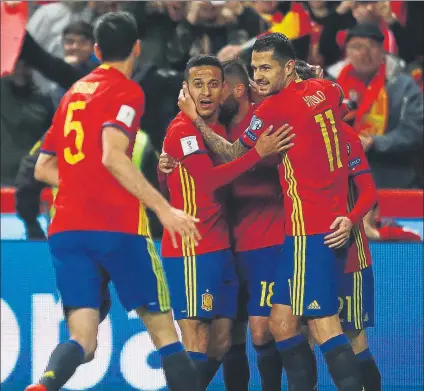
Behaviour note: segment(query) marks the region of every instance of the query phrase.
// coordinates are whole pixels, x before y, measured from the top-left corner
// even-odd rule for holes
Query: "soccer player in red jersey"
[[[256,143],[259,135],[269,126],[292,121],[296,134],[296,145],[283,156],[280,168],[280,180],[283,188],[286,223],[286,237],[274,292],[271,316],[271,329],[279,347],[291,390],[314,390],[316,366],[312,352],[307,342],[299,333],[299,321],[301,316],[307,317],[312,334],[319,343],[334,381],[340,390],[362,390],[359,367],[351,347],[343,333],[338,315],[338,269],[345,259],[344,245],[348,240],[352,225],[346,209],[347,191],[347,157],[343,132],[338,132],[341,122],[340,104],[342,100],[340,87],[328,81],[312,79],[303,81],[298,78],[294,68],[295,54],[292,45],[284,35],[276,33],[260,37],[253,46],[252,63],[255,81],[262,96],[268,96],[255,113],[249,127],[240,139],[232,145],[212,132],[201,119],[194,114],[190,116],[211,148],[223,150],[231,156],[240,156]],[[331,233],[334,229],[337,240],[327,246],[327,241],[335,239]]]
[[[381,375],[378,367],[368,347],[365,328],[374,326],[374,282],[370,249],[364,226],[363,219],[368,212],[377,202],[377,193],[364,151],[359,138],[355,131],[348,124],[342,123],[342,130],[346,137],[348,160],[349,179],[348,184],[349,195],[348,200],[348,209],[353,226],[351,234],[346,263],[344,270],[340,269],[339,296],[339,315],[343,330],[350,341],[354,352],[359,361],[362,378],[362,382],[365,391],[381,390]],[[304,80],[315,77],[314,73],[305,62],[296,60],[296,72]],[[327,239],[327,245],[337,241],[338,237]]]
[[[66,383],[80,365],[93,359],[97,344],[98,326],[107,314],[110,305],[108,285],[110,280],[114,283],[119,299],[127,311],[135,310],[143,321],[160,353],[169,388],[176,391],[198,390],[198,381],[195,369],[178,337],[172,318],[169,294],[164,272],[150,236],[145,207],[151,208],[169,232],[171,242],[176,245],[176,234],[194,241],[198,234],[195,224],[198,220],[172,207],[147,181],[131,161],[132,148],[143,110],[143,91],[130,78],[135,60],[140,51],[136,22],[129,13],[105,13],[95,25],[96,54],[103,64],[71,87],[62,100],[47,134],[35,170],[35,178],[59,188],[55,203],[56,212],[49,230],[49,245],[56,274],[56,279],[70,332],[70,339],[56,347],[38,384],[27,387],[27,391],[57,391]]]
[[[355,354],[358,359],[362,376],[362,382],[365,391],[381,391],[381,374],[367,343],[366,333],[365,329],[374,326],[374,281],[370,248],[362,219],[377,201],[377,193],[363,148],[360,139],[352,128],[346,124],[343,124],[343,130],[346,134],[349,176],[348,189],[348,208],[353,224],[345,268],[341,274],[339,286],[339,314],[343,330],[349,339]]]
[[[209,155],[199,132],[188,117],[181,113],[169,125],[163,147],[164,152],[180,161],[178,168],[168,175],[167,180],[171,204],[183,208],[187,213],[200,219],[199,230],[203,238],[196,248],[191,241],[183,242],[178,249],[172,248],[168,233],[164,232],[162,247],[163,264],[168,278],[175,318],[178,322],[182,331],[183,339],[192,357],[197,363],[202,376],[202,385],[205,389],[219,367],[221,359],[229,347],[231,324],[236,312],[236,302],[238,285],[230,249],[229,233],[221,195],[215,190],[228,183],[260,161],[261,157],[272,155],[281,149],[278,144],[284,137],[284,132],[277,131],[273,136],[266,135],[256,146],[243,157],[230,163],[215,167],[218,158]],[[186,79],[197,110],[216,132],[225,135],[225,130],[218,122],[218,105],[221,99],[224,77],[221,63],[213,56],[196,56],[189,61],[186,68]],[[211,341],[211,329],[218,329],[217,340]],[[208,349],[208,345],[212,347],[212,351]]]
[[[231,197],[227,203],[229,224],[232,235],[235,260],[240,281],[239,306],[246,306],[252,342],[257,354],[257,362],[261,380],[261,386],[264,391],[281,390],[282,362],[269,327],[269,318],[276,272],[284,236],[284,214],[282,206],[282,192],[277,168],[279,157],[273,155],[242,175],[231,184]],[[231,142],[236,141],[249,126],[250,121],[257,106],[251,102],[250,96],[248,71],[238,59],[223,64],[227,96],[221,107],[220,120],[227,125],[227,139]],[[234,343],[224,362],[224,378],[228,391],[247,389],[249,377],[245,372],[246,352],[245,339],[240,337],[246,334],[246,320],[242,314],[246,309],[240,309],[233,333]]]

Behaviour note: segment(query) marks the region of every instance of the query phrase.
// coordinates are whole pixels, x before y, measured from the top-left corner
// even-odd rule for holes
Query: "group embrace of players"
[[[110,309],[108,283],[113,282],[122,305],[140,316],[161,356],[168,387],[173,391],[205,391],[222,363],[227,391],[248,391],[249,369],[246,353],[246,328],[249,323],[263,391],[280,391],[283,369],[291,391],[317,390],[317,368],[312,346],[318,343],[336,388],[345,391],[380,391],[382,378],[366,343],[365,328],[373,325],[373,279],[370,254],[361,219],[376,203],[376,192],[360,140],[343,120],[346,111],[340,86],[315,76],[308,65],[297,62],[291,42],[282,34],[270,34],[257,39],[252,51],[253,82],[243,64],[236,60],[222,64],[213,56],[196,56],[188,62],[178,102],[181,111],[168,126],[159,167],[164,196],[154,189],[131,162],[132,148],[144,105],[143,91],[130,77],[140,49],[136,24],[129,14],[120,12],[103,15],[95,25],[95,52],[103,64],[78,82],[65,94],[47,134],[35,171],[36,178],[59,188],[55,201],[56,213],[49,230],[49,245],[71,338],[56,347],[38,384],[27,386],[27,391],[58,391],[81,365],[95,358],[98,327]],[[164,227],[161,262],[150,236],[145,207],[154,210]],[[180,342],[172,320],[177,320],[184,341]]]

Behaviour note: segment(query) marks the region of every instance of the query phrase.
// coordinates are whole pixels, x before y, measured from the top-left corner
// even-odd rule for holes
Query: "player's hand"
[[[289,134],[293,129],[293,127],[287,124],[283,124],[276,132],[272,133],[273,127],[272,125],[268,127],[266,131],[260,136],[257,142],[255,147],[259,155],[263,158],[280,153],[284,152],[293,147],[294,143],[291,142],[295,136],[295,134]]]
[[[178,244],[176,234],[180,235],[185,243],[190,243],[192,240],[196,246],[201,238],[199,231],[196,227],[195,223],[199,222],[199,219],[193,217],[188,215],[181,210],[172,207],[168,207],[163,213],[158,213],[158,217],[163,226],[167,229],[170,235],[173,247],[178,249]]]
[[[171,156],[164,152],[160,155],[159,162],[159,170],[163,173],[168,175],[168,174],[172,173],[175,168],[179,166],[179,161]]]
[[[254,103],[260,103],[266,98],[262,96],[259,93],[257,84],[253,80],[249,78],[249,87],[250,101]]]
[[[181,90],[180,91],[178,99],[178,106],[193,122],[197,117],[198,115],[195,103],[191,96],[189,92],[187,83],[183,81],[183,86]]]
[[[365,152],[366,152],[370,149],[373,144],[374,140],[372,136],[368,134],[360,134],[359,137],[361,141],[362,146]]]
[[[345,216],[337,217],[334,221],[330,227],[330,229],[335,231],[328,235],[324,239],[324,244],[328,245],[329,248],[341,248],[346,244],[349,239],[352,228],[352,223],[350,219]]]

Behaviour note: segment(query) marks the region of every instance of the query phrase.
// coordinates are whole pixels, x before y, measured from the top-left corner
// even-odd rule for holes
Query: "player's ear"
[[[295,71],[295,60],[291,59],[292,60],[288,60],[285,65],[285,72],[287,76],[291,76]]]
[[[97,58],[98,59],[100,60],[98,61],[102,61],[102,55],[99,47],[97,43],[95,43],[94,46],[94,53]]]
[[[141,51],[141,45],[140,40],[137,40],[135,44],[134,45],[133,52],[137,58],[140,55]]]
[[[246,87],[241,83],[237,84],[236,83],[235,90],[235,94],[238,99],[240,99],[246,92]]]

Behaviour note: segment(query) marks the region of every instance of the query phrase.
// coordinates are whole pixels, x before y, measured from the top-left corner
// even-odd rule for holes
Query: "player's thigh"
[[[104,290],[107,289],[108,278],[104,271],[89,254],[88,247],[87,237],[85,232],[76,231],[53,234],[49,239],[49,246],[55,271],[57,287],[59,291],[64,309],[90,308],[99,309],[101,306],[105,295]]]
[[[218,298],[221,290],[222,280],[226,258],[225,253],[221,251],[216,252],[182,257],[168,258],[163,258],[163,263],[167,278],[172,299],[172,307],[174,311],[174,316],[176,320],[187,319],[199,319],[212,320],[215,316]]]
[[[353,273],[344,274],[340,273],[339,296],[339,315],[343,330],[346,332],[365,329],[365,328],[374,326],[374,284],[373,271],[371,265],[367,268]]]
[[[273,338],[270,328],[269,317],[261,316],[249,316],[249,324],[252,341],[253,345],[262,345],[266,343],[271,341]]]
[[[284,340],[290,338],[294,336],[300,332],[300,319],[298,316],[294,315],[291,307],[287,305],[279,304],[273,304],[270,317],[269,319],[270,329],[275,340],[278,341]]]
[[[307,317],[326,317],[338,314],[338,298],[339,274],[344,265],[346,252],[345,249],[337,250],[330,249],[324,243],[324,235],[315,235],[291,237],[287,237],[286,241],[292,241],[292,250],[291,254],[283,254],[289,256],[292,267],[292,273],[289,283],[292,307],[295,315]]]
[[[208,348],[208,356],[216,358],[221,359],[230,348],[232,341],[232,334],[233,320],[226,318],[220,318],[218,319],[214,319],[211,324],[209,341]]]
[[[152,312],[143,307],[140,307],[135,310],[143,322],[150,335],[155,346],[158,349],[162,347],[178,341],[178,337],[177,332],[173,320],[171,311],[165,312]]]
[[[274,293],[275,278],[278,264],[281,259],[281,246],[274,246],[265,248],[237,253],[237,262],[247,282],[249,296],[248,309],[249,316],[264,317],[269,317],[272,304],[271,300]]]
[[[143,236],[118,233],[104,233],[103,240],[108,241],[109,251],[105,250],[102,254],[101,263],[108,272],[112,281],[114,284],[120,301],[126,310],[129,311],[142,307],[151,312],[166,312],[170,311],[170,296],[163,267],[152,240]]]
[[[238,297],[239,289],[239,278],[236,271],[236,267],[233,254],[230,250],[221,251],[221,257],[223,264],[221,282],[221,286],[216,299],[216,305],[214,310],[215,318],[237,319],[236,318],[238,314],[239,295]]]

